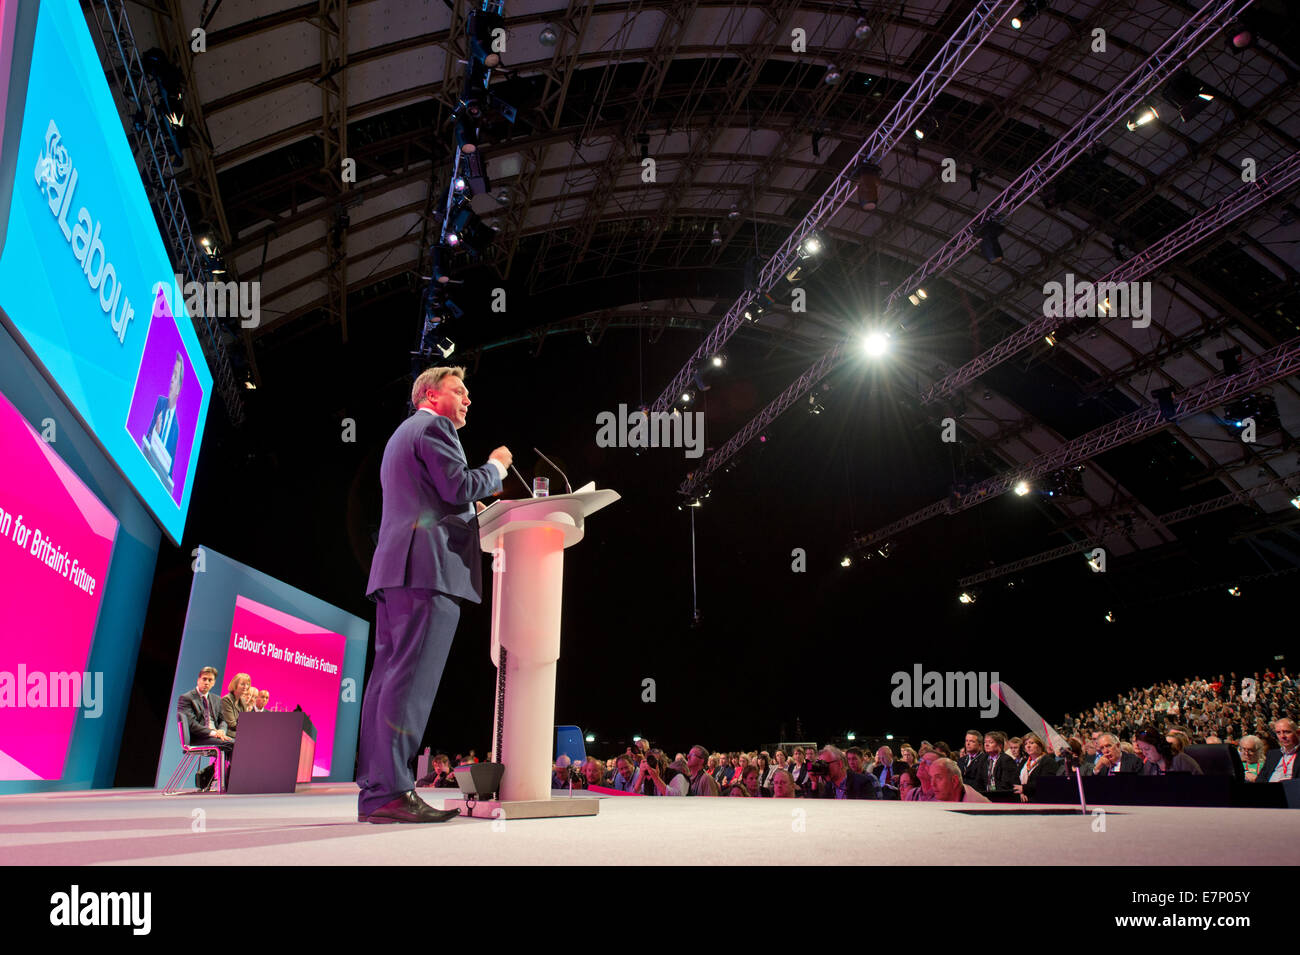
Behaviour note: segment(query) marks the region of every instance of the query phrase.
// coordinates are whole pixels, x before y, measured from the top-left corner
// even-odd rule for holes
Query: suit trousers
[[[416,786],[410,765],[423,736],[459,620],[461,599],[438,591],[410,588],[384,588],[376,593],[377,621],[374,665],[363,698],[358,757],[359,813],[368,814]]]

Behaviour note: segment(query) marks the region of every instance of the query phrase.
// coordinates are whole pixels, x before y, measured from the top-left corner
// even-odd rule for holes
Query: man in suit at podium
[[[415,780],[409,764],[418,749],[433,704],[458,621],[462,601],[481,602],[481,560],[475,503],[498,492],[513,456],[505,446],[496,448],[485,465],[470,469],[456,431],[464,426],[470,401],[462,367],[434,367],[418,375],[411,394],[416,411],[399,426],[387,443],[380,467],[384,510],[366,594],[377,603],[375,662],[363,698],[358,757],[358,820],[379,823],[424,823],[445,821],[458,813],[434,810],[415,794]]]

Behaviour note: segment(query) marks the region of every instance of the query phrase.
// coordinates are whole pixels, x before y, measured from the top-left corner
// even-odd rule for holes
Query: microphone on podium
[[[509,468],[521,482],[529,492],[531,497],[537,497],[531,486],[516,469],[512,463]]]
[[[540,457],[560,474],[566,485],[566,493],[573,494],[572,489],[567,477],[559,467],[538,449],[534,447],[534,450]]]

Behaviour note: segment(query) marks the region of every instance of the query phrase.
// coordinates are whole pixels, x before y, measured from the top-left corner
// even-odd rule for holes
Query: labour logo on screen
[[[129,298],[123,295],[122,284],[100,237],[101,223],[95,220],[84,206],[79,209],[74,226],[69,226],[67,216],[77,185],[78,173],[64,144],[57,124],[51,118],[45,135],[44,146],[35,168],[35,180],[47,199],[51,213],[78,262],[92,292],[96,292],[100,307],[108,316],[112,329],[120,344],[124,342],[128,326],[134,314]]]

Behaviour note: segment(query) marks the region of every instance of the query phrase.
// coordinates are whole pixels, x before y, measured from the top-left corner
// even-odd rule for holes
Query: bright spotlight
[[[918,287],[917,289],[908,296],[909,302],[915,306],[919,306],[919,304],[927,298],[927,294],[923,288]]]
[[[1126,126],[1129,131],[1134,131],[1141,127],[1149,124],[1159,118],[1157,112],[1154,107],[1148,105],[1141,108],[1132,115],[1126,123]]]
[[[819,254],[822,250],[823,246],[822,240],[816,233],[812,233],[803,240],[800,247],[800,251],[805,257]]]
[[[718,354],[711,357],[711,364],[715,367],[723,367],[725,363],[724,355]]]
[[[1240,587],[1236,586],[1228,587],[1228,592],[1230,596],[1238,597],[1241,595],[1241,591]]]
[[[585,741],[591,743],[595,742],[597,737],[592,733],[588,733],[585,737]]]
[[[888,349],[888,336],[882,332],[876,331],[867,334],[863,340],[863,348],[867,355],[874,357],[878,357],[884,354]]]
[[[1018,496],[1026,496],[1030,491],[1030,486],[1027,482],[1022,480],[1015,485],[1014,490]]]
[[[970,592],[963,591],[959,596],[959,602],[965,605],[975,604],[976,598],[974,594]]]
[[[850,555],[845,555],[840,562],[840,566],[845,568],[850,567],[852,563],[852,559]]]

